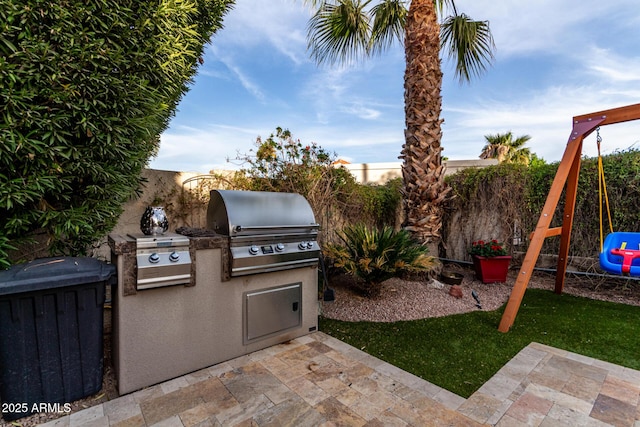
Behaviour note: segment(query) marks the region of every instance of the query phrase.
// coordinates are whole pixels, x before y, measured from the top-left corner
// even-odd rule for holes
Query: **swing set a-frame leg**
[[[555,293],[561,294],[564,287],[565,275],[567,267],[571,233],[574,216],[577,194],[579,176],[581,161],[581,155],[582,139],[577,150],[577,154],[573,159],[568,175],[565,196],[565,203],[561,231],[561,238],[557,264],[555,287]]]
[[[530,243],[498,328],[502,332],[507,332],[513,324],[525,292],[545,239],[559,234],[563,231],[558,228],[551,229],[550,225],[556,208],[569,175],[575,175],[577,181],[577,173],[571,173],[575,168],[576,161],[579,164],[581,154],[582,136],[570,141],[563,156],[535,230],[532,235]]]
[[[563,290],[576,200],[583,139],[599,126],[618,123],[640,119],[640,103],[627,106],[579,116],[573,117],[573,128],[563,156],[552,184],[546,201],[536,227],[532,235],[530,243],[498,328],[502,332],[507,332],[513,324],[545,239],[552,236],[561,236],[560,249],[558,260],[556,277],[555,292],[560,294]],[[562,221],[562,227],[550,228],[552,218],[564,188],[566,183],[565,206]]]

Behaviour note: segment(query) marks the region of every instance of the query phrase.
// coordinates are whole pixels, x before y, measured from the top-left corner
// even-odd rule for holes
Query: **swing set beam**
[[[498,328],[499,332],[508,332],[513,324],[545,239],[552,236],[561,236],[557,267],[555,286],[555,293],[561,294],[564,286],[570,241],[575,209],[583,141],[591,133],[600,126],[636,120],[640,120],[640,103],[627,106],[581,115],[573,117],[573,127],[567,145],[540,216],[536,227],[530,238],[530,243]],[[566,186],[565,203],[561,227],[549,228],[564,187]]]

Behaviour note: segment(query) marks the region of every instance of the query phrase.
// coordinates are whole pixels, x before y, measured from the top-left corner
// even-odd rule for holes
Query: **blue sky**
[[[236,0],[235,8],[224,18],[224,28],[214,36],[190,91],[185,95],[168,129],[162,134],[159,155],[149,163],[154,169],[203,172],[239,167],[233,160],[240,153],[248,153],[258,136],[267,137],[278,126],[288,129],[304,143],[313,142],[353,163],[396,162],[401,149],[404,129],[403,80],[404,66],[404,48],[399,44],[380,56],[347,66],[317,66],[310,60],[306,47],[306,25],[311,12],[300,0]],[[530,135],[529,149],[548,161],[560,160],[569,136],[572,116],[640,102],[640,6],[637,0],[456,0],[457,9],[478,20],[489,20],[497,48],[495,63],[485,75],[469,84],[461,85],[454,79],[451,64],[443,62],[443,155],[453,160],[477,159],[484,144],[484,135],[512,131],[515,136]],[[640,121],[602,127],[603,151],[608,152],[640,146]],[[595,136],[590,136],[585,142],[583,154],[595,156]]]

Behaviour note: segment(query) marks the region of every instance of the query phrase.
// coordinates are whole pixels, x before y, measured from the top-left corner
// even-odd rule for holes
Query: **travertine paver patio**
[[[477,426],[481,425],[514,426],[627,426],[640,425],[638,403],[640,392],[640,372],[534,343],[524,349],[473,395],[467,400],[324,334],[318,332],[286,343],[262,350],[101,404],[45,424],[51,426],[335,426]]]
[[[485,384],[459,407],[458,411],[477,421],[504,427],[515,426],[640,426],[640,371],[634,370],[562,350],[536,343],[532,343],[521,351]]]

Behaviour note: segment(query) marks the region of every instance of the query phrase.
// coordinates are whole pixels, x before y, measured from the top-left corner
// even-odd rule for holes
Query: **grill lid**
[[[211,190],[207,214],[207,228],[211,229],[220,234],[227,235],[231,237],[279,234],[316,234],[319,226],[316,222],[312,209],[306,199],[299,194],[291,193],[228,190]]]

